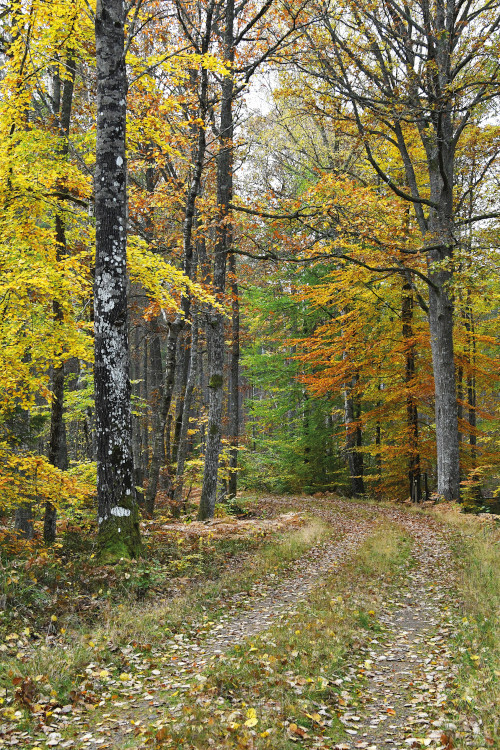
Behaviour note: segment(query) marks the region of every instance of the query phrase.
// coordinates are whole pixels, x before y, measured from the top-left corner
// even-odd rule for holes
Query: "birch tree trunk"
[[[96,253],[94,300],[95,362],[95,399],[99,541],[101,562],[114,562],[121,558],[137,557],[141,550],[138,516],[133,474],[130,369],[128,335],[126,248],[127,244],[127,199],[125,145],[127,84],[124,51],[124,33],[125,13],[123,0],[98,0],[95,19],[97,83],[97,137],[95,183]]]

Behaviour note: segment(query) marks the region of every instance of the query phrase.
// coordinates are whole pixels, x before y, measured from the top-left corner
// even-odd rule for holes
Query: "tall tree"
[[[63,158],[67,158],[69,151],[69,134],[76,69],[73,50],[69,49],[66,61],[67,76],[63,83],[57,63],[54,71],[51,101],[53,114],[61,142],[60,153]],[[68,458],[64,417],[64,393],[65,373],[63,358],[53,367],[52,382],[53,391],[48,458],[51,464],[63,470],[68,469]],[[55,222],[56,262],[60,263],[67,251],[66,234],[66,226],[62,200],[56,209]],[[44,527],[43,537],[46,543],[53,543],[56,537],[56,524],[57,512],[55,506],[47,501],[45,506]],[[62,306],[57,298],[53,300],[53,315],[56,326],[64,320]],[[61,184],[61,195],[64,196],[65,186]]]
[[[224,45],[224,59],[229,68],[228,72],[223,78],[221,89],[220,148],[217,160],[217,194],[218,218],[214,251],[213,286],[215,294],[221,298],[225,291],[227,255],[231,245],[232,237],[229,207],[233,193],[233,116],[234,88],[232,68],[234,60],[234,32],[235,10],[234,0],[226,0],[225,10]],[[221,449],[224,369],[224,315],[220,310],[214,309],[207,314],[207,338],[209,369],[209,397],[208,424],[203,482],[198,518],[202,520],[213,516],[216,498],[219,458]]]
[[[95,401],[99,540],[102,561],[113,561],[123,557],[137,557],[141,547],[133,471],[131,415],[131,396],[127,312],[127,181],[125,146],[127,81],[125,61],[125,9],[123,0],[98,0],[95,19],[97,86],[97,136],[95,182],[96,250],[94,301],[95,362]]]
[[[427,256],[428,306],[435,388],[435,409],[438,471],[438,492],[447,499],[459,498],[459,440],[453,333],[453,291],[454,255],[459,245],[459,225],[454,210],[463,197],[456,193],[455,171],[458,145],[468,125],[484,113],[485,103],[497,96],[500,77],[498,38],[500,18],[496,4],[478,4],[453,0],[438,0],[431,4],[424,0],[415,0],[402,4],[396,1],[346,0],[346,2],[316,5],[316,30],[309,34],[310,44],[302,64],[329,89],[333,98],[348,103],[345,114],[356,127],[368,161],[380,180],[401,199],[412,204],[422,240],[422,251]],[[408,188],[398,186],[390,171],[376,155],[381,141],[397,151]],[[472,224],[485,216],[473,216],[467,221]]]

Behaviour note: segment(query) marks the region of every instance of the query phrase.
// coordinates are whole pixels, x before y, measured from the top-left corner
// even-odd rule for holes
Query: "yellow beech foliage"
[[[29,452],[17,454],[4,442],[0,442],[0,511],[5,512],[15,507],[21,502],[28,502],[32,503],[49,501],[58,509],[66,505],[79,505],[89,502],[93,495],[95,483],[81,471],[76,477],[73,472],[64,472],[50,464],[44,456],[36,455]]]

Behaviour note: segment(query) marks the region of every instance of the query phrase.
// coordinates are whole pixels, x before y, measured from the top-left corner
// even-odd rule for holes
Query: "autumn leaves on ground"
[[[223,514],[208,524],[159,517],[143,527],[149,550],[143,560],[96,568],[91,545],[68,529],[57,549],[49,550],[4,538],[1,632],[1,747],[47,748],[278,748],[307,747],[325,750],[401,748],[499,748],[500,733],[496,708],[500,697],[499,583],[497,577],[500,537],[495,517],[467,517],[445,503],[420,510],[403,506],[355,502],[326,495],[322,497],[277,497],[239,499],[239,516]]]

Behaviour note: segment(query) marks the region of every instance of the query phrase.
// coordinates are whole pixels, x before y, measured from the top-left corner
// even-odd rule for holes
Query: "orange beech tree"
[[[426,257],[428,309],[435,387],[435,408],[438,493],[447,499],[458,499],[460,481],[458,411],[454,349],[454,302],[453,281],[463,228],[498,215],[498,207],[461,219],[458,207],[467,199],[457,180],[461,145],[469,127],[488,116],[488,108],[498,95],[500,72],[499,44],[500,18],[496,5],[446,0],[437,0],[432,4],[419,0],[408,3],[348,0],[339,3],[311,4],[310,9],[314,22],[306,36],[308,42],[298,63],[322,93],[341,105],[343,116],[357,133],[367,161],[376,176],[403,204],[411,207],[420,235],[420,248]],[[394,149],[405,181],[399,181],[378,154],[385,148]]]
[[[347,459],[352,458],[351,475],[361,477],[362,456],[393,457],[385,463],[386,485],[418,501],[422,496],[422,475],[433,486],[438,473],[433,453],[437,452],[436,425],[430,411],[435,409],[434,382],[429,373],[430,334],[428,320],[429,267],[427,250],[422,245],[420,227],[404,202],[373,170],[349,108],[344,112],[312,76],[285,73],[274,108],[255,122],[260,150],[254,161],[255,192],[261,195],[252,212],[241,206],[242,211],[256,216],[253,230],[254,255],[280,262],[304,263],[319,269],[324,281],[303,287],[300,296],[318,310],[330,299],[335,312],[305,338],[295,340],[303,349],[308,371],[302,378],[312,392],[324,395],[331,389],[343,394],[343,418],[346,424]],[[461,140],[456,162],[462,172],[456,177],[464,200],[457,206],[456,226],[461,226],[461,241],[454,251],[455,286],[447,288],[455,303],[453,324],[457,358],[459,432],[463,480],[478,454],[476,418],[481,411],[482,465],[492,464],[489,447],[495,439],[494,405],[487,393],[491,389],[484,376],[489,371],[494,379],[498,368],[490,359],[495,342],[485,331],[492,331],[479,292],[481,284],[493,285],[498,234],[491,222],[482,224],[468,219],[491,214],[496,201],[495,174],[498,156],[496,127],[474,125]],[[406,173],[398,149],[380,133],[377,145],[370,153],[403,191]],[[406,123],[403,127],[411,158],[419,165],[426,155]],[[483,380],[483,408],[476,406],[476,378]],[[397,444],[405,444],[406,468],[397,461]],[[299,80],[305,87],[300,99],[291,92]],[[373,372],[381,368],[391,385],[387,387]],[[363,373],[369,372],[373,388],[363,381]],[[361,493],[364,484],[354,482],[352,489]],[[496,321],[496,313],[490,304],[489,318]],[[481,157],[477,143],[485,138]],[[476,314],[482,331],[474,329]],[[361,427],[367,427],[362,445]],[[426,179],[419,166],[418,179]],[[351,350],[345,344],[351,336]],[[377,477],[383,473],[379,462]],[[478,356],[486,358],[480,366]]]

